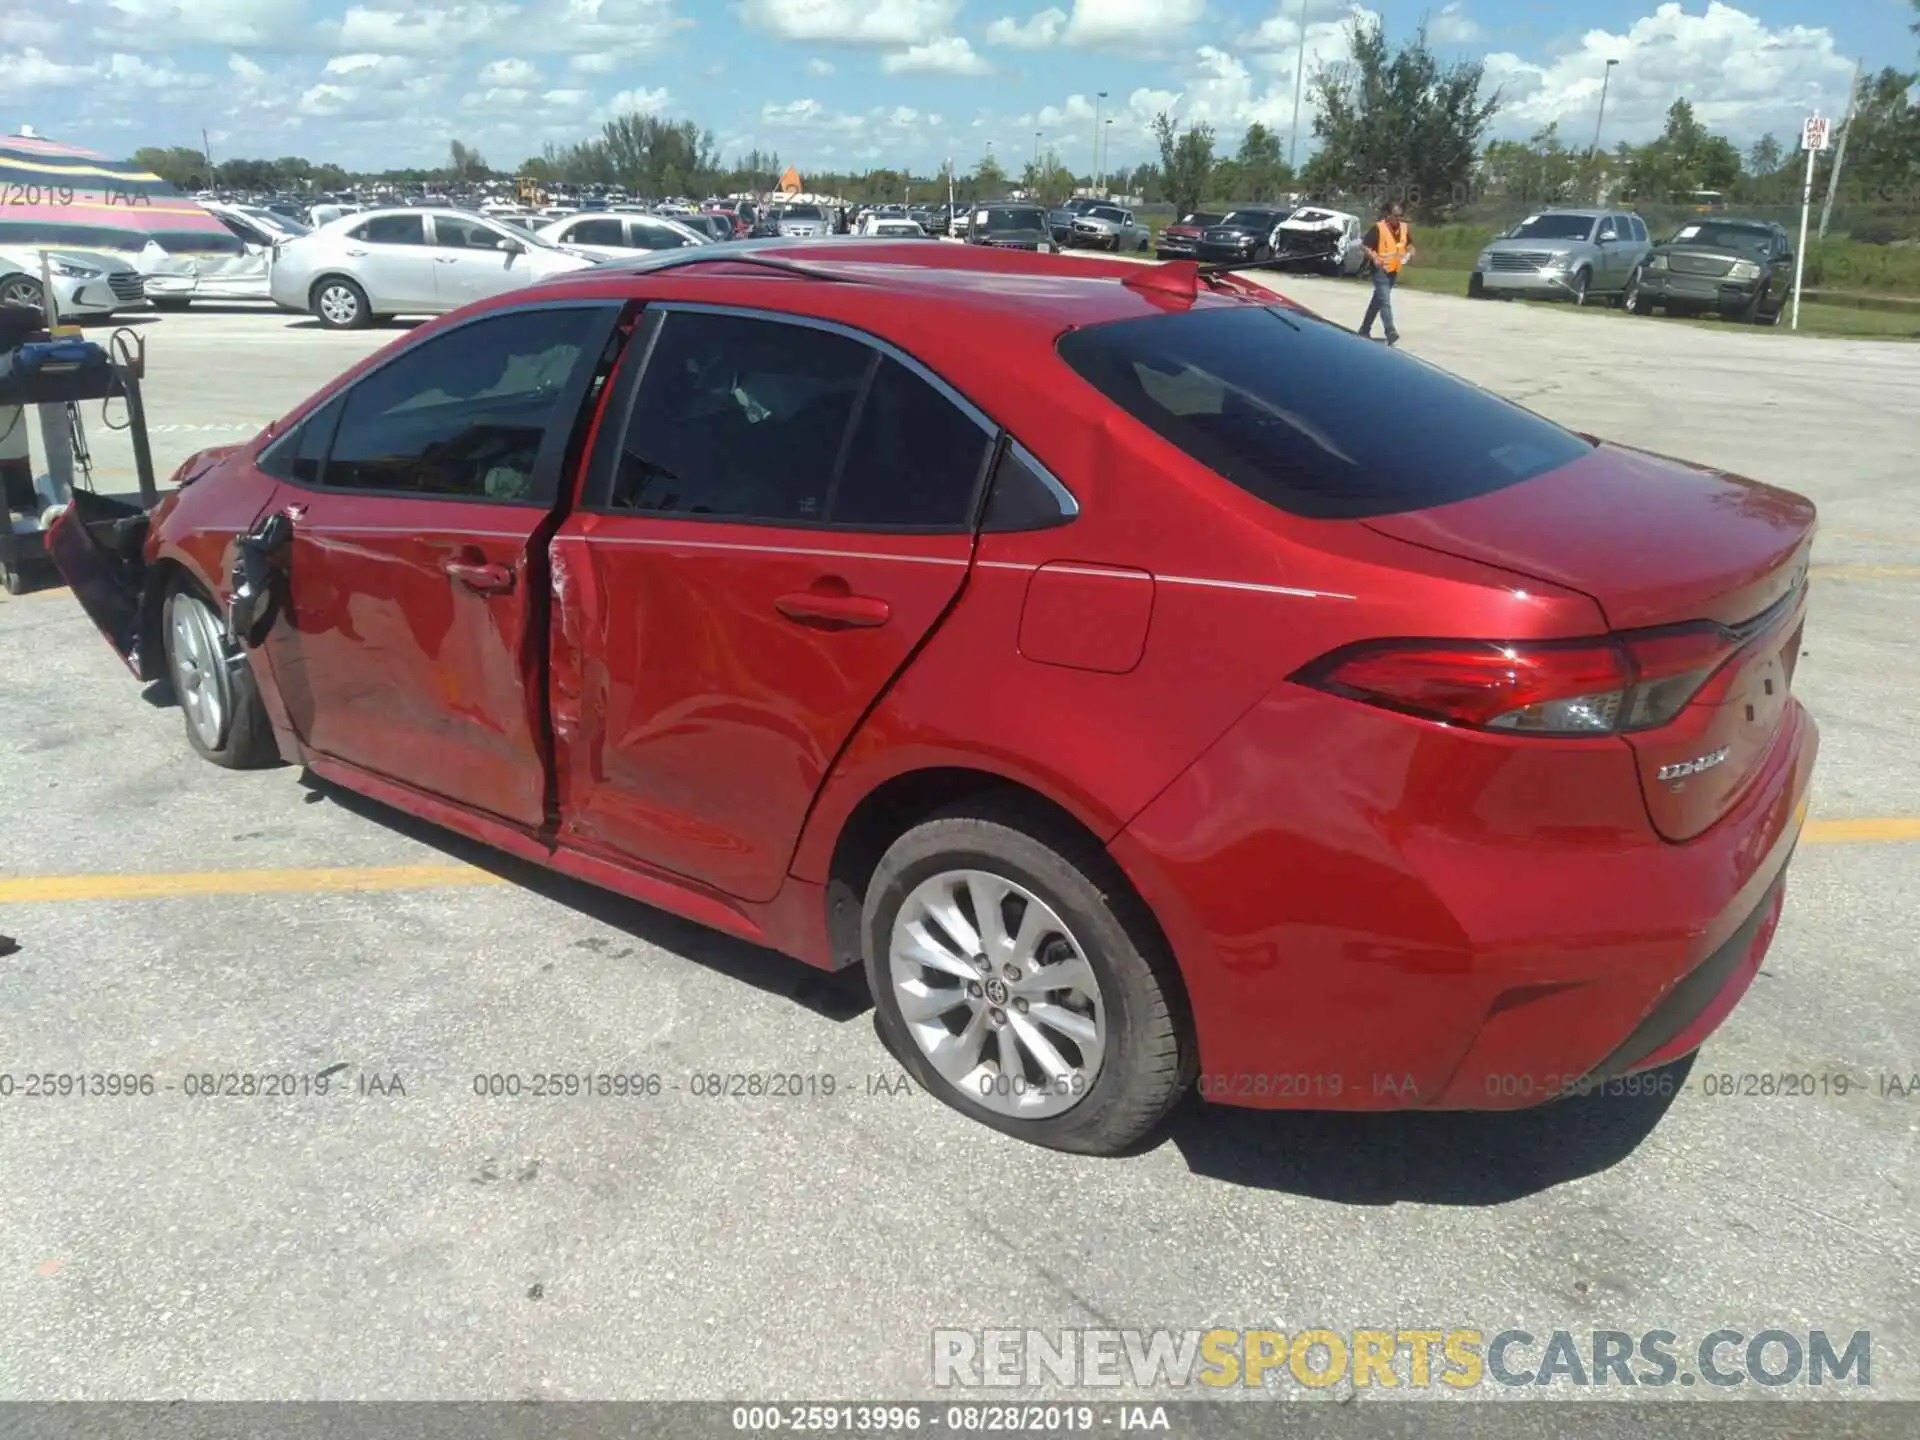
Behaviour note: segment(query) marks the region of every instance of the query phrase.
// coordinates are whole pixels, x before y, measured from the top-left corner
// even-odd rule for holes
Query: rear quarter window
[[[1097,325],[1069,332],[1057,342],[1061,359],[1120,408],[1199,462],[1280,511],[1310,518],[1359,518],[1430,508],[1500,490],[1589,454],[1590,444],[1553,423],[1441,371],[1308,314],[1250,305],[1222,306]]]

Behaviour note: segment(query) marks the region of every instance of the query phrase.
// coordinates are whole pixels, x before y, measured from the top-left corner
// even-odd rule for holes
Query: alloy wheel
[[[231,681],[227,671],[224,644],[212,612],[195,596],[178,592],[169,604],[171,676],[175,694],[201,744],[209,750],[218,750],[226,739]]]
[[[318,298],[318,307],[323,318],[333,325],[344,327],[350,326],[358,319],[360,304],[358,296],[344,284],[333,283],[323,287]]]
[[[1083,949],[1056,911],[1032,891],[1001,876],[978,870],[946,870],[921,882],[905,897],[892,928],[887,962],[895,1000],[913,1042],[954,1089],[996,1114],[1018,1119],[1040,1119],[1064,1113],[1088,1095],[1099,1073],[1108,1044],[1107,1014],[1098,979]]]
[[[42,308],[42,289],[38,282],[26,276],[14,276],[0,287],[0,304],[25,307],[37,310]]]

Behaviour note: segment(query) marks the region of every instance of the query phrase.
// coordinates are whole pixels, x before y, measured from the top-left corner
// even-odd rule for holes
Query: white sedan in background
[[[147,296],[157,310],[182,311],[194,301],[270,301],[269,270],[278,247],[310,232],[304,223],[258,206],[202,201],[200,205],[215,217],[240,246],[229,254],[204,250],[174,255],[151,245],[141,259],[147,275]]]
[[[859,236],[898,239],[924,239],[935,238],[919,223],[913,220],[874,214],[863,220],[857,232]]]
[[[106,317],[118,310],[140,307],[144,301],[144,283],[139,269],[125,258],[96,252],[48,248],[45,253],[58,318],[64,321]],[[21,306],[44,311],[41,250],[19,247],[0,248],[0,305]]]
[[[433,315],[561,273],[593,266],[597,259],[471,212],[411,207],[381,209],[341,218],[281,247],[271,270],[271,299],[283,308],[311,313],[327,328],[352,330],[395,315]]]
[[[635,253],[680,248],[690,245],[714,243],[714,236],[679,221],[662,216],[636,213],[593,212],[577,214],[540,227],[536,233],[544,240],[602,259],[625,258]]]

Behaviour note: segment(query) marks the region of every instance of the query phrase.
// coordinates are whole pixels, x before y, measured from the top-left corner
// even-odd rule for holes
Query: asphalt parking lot
[[[568,882],[528,871],[286,770],[233,775],[194,758],[175,710],[147,701],[62,589],[0,602],[0,928],[20,949],[0,959],[0,1071],[153,1073],[336,1072],[327,1097],[0,1099],[0,1398],[646,1398],[930,1395],[934,1328],[1209,1327],[1715,1331],[1872,1331],[1874,1397],[1920,1398],[1920,1100],[1885,1091],[1920,1069],[1920,677],[1920,496],[1912,480],[1920,348],[1680,326],[1407,292],[1398,301],[1406,348],[1577,428],[1801,489],[1823,510],[1806,650],[1795,684],[1824,727],[1811,823],[1768,965],[1670,1104],[1584,1100],[1507,1116],[1313,1116],[1184,1108],[1165,1142],[1124,1161],[1088,1161],[1017,1145],[900,1086],[859,996],[793,963]],[[201,446],[240,439],[396,332],[327,333],[301,318],[236,308],[149,320],[147,401],[161,473]],[[667,1088],[639,1098],[482,1099],[475,1076],[548,1071],[659,1074]],[[793,1100],[696,1096],[691,1076],[739,1072],[833,1076],[834,1093]],[[1703,1077],[1783,1074],[1850,1077],[1846,1094],[1714,1096]],[[1303,280],[1286,287],[1339,321],[1358,321],[1364,288]],[[87,407],[101,489],[131,490],[130,460]]]

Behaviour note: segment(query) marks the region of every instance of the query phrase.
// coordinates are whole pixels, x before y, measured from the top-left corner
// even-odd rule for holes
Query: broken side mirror
[[[277,612],[277,578],[283,566],[284,554],[293,537],[293,521],[285,512],[276,511],[265,516],[237,540],[227,609],[226,626],[229,641],[255,649],[264,641]]]

